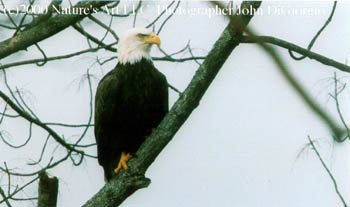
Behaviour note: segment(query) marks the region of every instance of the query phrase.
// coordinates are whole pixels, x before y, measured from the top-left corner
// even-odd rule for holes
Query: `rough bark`
[[[45,170],[44,172],[40,173],[39,178],[40,178],[39,185],[39,192],[38,203],[38,207],[56,207],[57,202],[58,188],[58,179],[55,177],[50,177],[46,174]]]
[[[176,133],[190,115],[194,109],[198,106],[201,99],[215,77],[226,60],[239,43],[242,36],[242,30],[236,28],[230,23],[225,29],[210,51],[202,65],[200,66],[192,80],[186,89],[160,124],[154,133],[149,137],[145,141],[136,154],[137,158],[131,159],[128,163],[130,167],[128,171],[121,171],[117,177],[107,184],[83,206],[86,207],[100,206],[109,207],[114,207],[119,205],[129,196],[138,189],[149,185],[150,181],[144,177],[144,173]],[[250,1],[241,3],[243,8],[249,8],[251,7],[257,9],[262,2]],[[243,16],[238,16],[246,26],[252,17],[252,15],[247,15]]]

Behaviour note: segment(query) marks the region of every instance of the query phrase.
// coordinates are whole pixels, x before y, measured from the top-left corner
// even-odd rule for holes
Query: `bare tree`
[[[56,205],[58,183],[57,179],[48,177],[45,172],[70,161],[75,166],[81,165],[85,159],[96,159],[96,155],[91,153],[91,148],[95,147],[96,143],[86,143],[88,131],[93,127],[94,81],[99,79],[92,71],[95,65],[101,66],[116,60],[115,52],[119,37],[119,32],[112,29],[112,23],[125,18],[130,18],[135,26],[141,14],[143,4],[148,2],[139,1],[128,6],[124,14],[112,13],[121,7],[122,2],[100,1],[80,1],[74,5],[64,6],[62,1],[53,1],[46,7],[40,7],[35,1],[29,0],[26,7],[16,10],[20,5],[10,8],[5,2],[1,2],[3,8],[0,28],[6,36],[0,44],[0,59],[2,60],[15,54],[23,54],[25,50],[35,48],[42,56],[37,58],[11,62],[1,63],[1,68],[4,87],[0,91],[2,102],[0,124],[6,126],[15,120],[23,121],[22,125],[28,132],[28,136],[22,144],[15,145],[11,143],[11,137],[14,132],[6,129],[1,129],[0,136],[2,142],[11,148],[18,150],[25,147],[33,139],[39,139],[36,133],[39,128],[44,134],[42,145],[38,149],[39,157],[28,163],[30,171],[22,171],[15,168],[7,161],[3,163],[0,169],[7,179],[1,180],[0,191],[1,198],[0,203],[12,207],[11,202],[22,202],[38,200],[38,206]],[[253,13],[246,14],[228,15],[229,23],[213,46],[209,53],[204,56],[195,55],[189,41],[180,51],[168,52],[160,48],[161,57],[153,57],[153,61],[165,61],[170,64],[193,61],[199,66],[187,88],[182,92],[169,83],[169,88],[179,95],[178,99],[162,122],[136,153],[137,157],[130,161],[130,170],[119,173],[118,177],[105,185],[97,194],[84,204],[84,206],[115,206],[120,204],[136,190],[146,187],[150,184],[150,180],[144,176],[145,172],[187,119],[195,108],[199,106],[200,101],[233,50],[241,43],[257,44],[270,56],[285,79],[292,86],[303,101],[325,124],[329,129],[335,141],[341,143],[349,138],[349,130],[347,122],[342,113],[338,97],[346,85],[339,86],[339,80],[334,76],[335,91],[331,95],[335,103],[341,125],[311,98],[308,92],[290,72],[283,60],[272,45],[287,49],[291,57],[297,61],[309,58],[344,72],[350,72],[350,67],[334,60],[311,51],[318,37],[331,21],[336,9],[336,1],[328,20],[316,34],[307,48],[270,36],[257,36],[253,29],[247,26],[254,15]],[[12,85],[8,79],[8,72],[18,66],[35,64],[39,67],[46,67],[48,62],[68,59],[89,53],[96,54],[102,50],[113,54],[106,58],[100,58],[97,54],[93,66],[86,69],[86,73],[82,79],[86,83],[89,96],[89,116],[85,123],[76,124],[44,121],[35,111],[30,101],[30,92]],[[41,42],[53,36],[58,36],[68,29],[73,29],[86,39],[88,48],[68,54],[56,56],[48,56],[46,51],[41,46]],[[158,34],[162,32],[175,13],[166,16],[165,10],[144,26],[154,30]],[[40,178],[39,186],[46,184],[54,189],[45,195],[46,191],[39,188],[39,197],[31,197],[21,198],[17,197],[23,190],[37,184]],[[258,10],[262,2],[248,1],[241,4],[240,8]],[[182,2],[173,0],[164,6],[168,9],[177,10]],[[345,207],[346,202],[338,189],[333,175],[329,173],[337,192]],[[91,24],[103,31],[103,36],[96,35],[93,31],[89,31]],[[52,151],[48,152],[48,142],[57,143]],[[320,155],[310,138],[310,144],[324,165]],[[232,9],[214,2],[211,6],[215,6],[221,9]],[[73,137],[67,132],[71,130],[79,134]],[[63,149],[64,153],[56,153],[56,149]],[[296,57],[293,53],[299,53],[302,57]],[[24,182],[13,178],[23,178]],[[326,172],[330,171],[325,167]]]

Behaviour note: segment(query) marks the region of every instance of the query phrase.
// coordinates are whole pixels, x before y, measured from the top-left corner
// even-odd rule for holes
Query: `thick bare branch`
[[[12,205],[10,203],[8,198],[2,188],[0,186],[0,195],[2,196],[3,200],[6,204],[8,207],[12,207]]]
[[[18,51],[23,50],[32,45],[53,35],[54,35],[72,25],[76,23],[92,13],[96,9],[100,7],[109,3],[111,3],[107,1],[82,1],[78,3],[72,8],[81,8],[86,10],[87,12],[86,14],[76,15],[57,15],[29,29],[22,32],[17,33],[14,37],[8,39],[0,43],[0,59],[8,56]]]
[[[281,74],[285,79],[293,88],[308,107],[324,122],[331,132],[334,139],[338,142],[342,142],[346,139],[343,138],[345,131],[333,119],[324,109],[320,107],[316,101],[314,101],[312,97],[305,89],[289,70],[289,68],[285,65],[283,60],[273,47],[266,44],[257,37],[255,32],[250,28],[245,27],[245,25],[240,21],[235,21],[235,18],[231,16],[226,16],[231,19],[231,22],[241,29],[261,47],[264,51],[268,53],[276,65],[278,69]],[[215,3],[217,5],[221,7],[221,4]]]
[[[39,174],[40,181],[39,179],[39,188],[38,207],[56,207],[57,202],[58,188],[58,179],[55,177],[49,177],[46,173],[45,171],[44,171]]]

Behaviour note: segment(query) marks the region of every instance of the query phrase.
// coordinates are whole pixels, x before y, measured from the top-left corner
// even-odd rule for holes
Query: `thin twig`
[[[157,61],[161,61],[178,62],[183,62],[197,60],[205,60],[206,58],[206,56],[199,56],[195,57],[191,57],[181,58],[163,57],[152,57],[152,60]]]
[[[323,31],[328,25],[331,21],[336,9],[337,1],[334,1],[333,7],[330,15],[324,24],[316,34],[311,41],[308,46],[307,49],[310,51],[317,39]],[[297,57],[291,52],[293,51],[289,49],[288,51],[290,55],[293,59],[298,61],[303,59],[307,57],[306,55],[302,55],[301,57]]]
[[[339,91],[338,88],[338,80],[335,71],[334,73],[334,94],[330,94],[330,96],[334,99],[336,106],[337,112],[342,123],[346,130],[347,136],[342,139],[346,140],[345,139],[350,137],[350,131],[349,127],[346,122],[341,111],[339,101],[339,94],[345,89],[346,85],[345,83]]]
[[[112,34],[112,35],[115,39],[117,43],[119,41],[119,37],[118,36],[112,28],[111,30],[111,26],[113,18],[112,16],[108,27],[107,25],[106,25],[98,19],[91,15],[87,17],[89,18],[89,19],[93,21],[97,24],[104,28],[107,31]]]
[[[50,133],[47,137],[43,147],[42,148],[40,156],[38,160],[39,161],[35,161],[31,163],[28,163],[28,165],[35,165],[40,163],[43,157],[47,144],[50,137]]]
[[[44,124],[49,125],[56,126],[67,127],[78,128],[85,127],[89,126],[90,127],[94,126],[94,124],[86,125],[88,124],[73,124],[61,123],[47,122],[43,122]]]
[[[23,147],[27,145],[31,139],[32,135],[32,123],[30,122],[29,130],[29,134],[28,137],[24,143],[19,145],[14,145],[8,142],[5,138],[1,132],[0,133],[0,137],[5,144],[12,148],[18,149]]]
[[[81,27],[76,24],[71,26],[83,35],[88,39],[94,42],[100,47],[102,47],[113,52],[114,52],[118,51],[116,49],[112,47],[108,47],[108,45],[102,42],[97,38],[93,36],[88,33]]]
[[[144,27],[147,28],[148,28],[154,25],[165,13],[175,2],[175,0],[173,0],[167,7],[167,8],[162,11],[151,23]]]
[[[74,147],[80,143],[81,141],[85,136],[87,132],[90,127],[93,115],[93,100],[94,102],[93,95],[92,84],[90,76],[90,69],[92,68],[88,68],[87,70],[87,74],[86,74],[88,82],[89,89],[89,93],[90,97],[89,104],[90,108],[89,117],[88,121],[84,130],[78,139],[73,146]],[[73,163],[75,166],[80,165],[83,159],[84,155],[85,154],[81,154],[81,157],[80,162],[76,163],[75,164],[74,159],[72,159]]]
[[[350,67],[345,64],[336,61],[327,57],[314,52],[312,52],[308,50],[290,42],[288,42],[284,40],[269,36],[258,36],[254,39],[250,37],[244,35],[241,41],[243,42],[241,43],[257,43],[256,38],[261,42],[268,43],[279,46],[286,49],[289,49],[296,52],[306,56],[311,59],[313,59],[325,65],[337,68],[338,69],[345,72],[350,72]]]
[[[180,95],[182,95],[182,92],[180,91],[175,87],[168,83],[168,87],[175,91],[176,92]]]
[[[137,7],[134,11],[133,25],[133,29],[136,25],[137,18],[138,12],[138,10],[141,8],[142,4],[142,0],[139,0],[138,6]]]
[[[51,57],[47,57],[46,60],[47,61],[52,61],[56,60],[65,59],[73,57],[87,53],[94,52],[95,52],[101,49],[106,49],[107,47],[109,48],[114,45],[116,44],[116,42],[111,44],[110,44],[93,48],[80,51],[65,55]],[[0,70],[1,70],[12,67],[25,65],[29,64],[33,64],[44,61],[44,59],[31,59],[33,60],[28,60],[11,63],[3,65],[0,65]]]
[[[179,0],[177,4],[174,9],[174,10],[163,22],[157,32],[157,34],[158,36],[168,20],[170,20],[170,19],[175,13],[177,9],[178,9],[181,2],[181,0]]]
[[[21,116],[28,121],[33,123],[47,131],[57,142],[69,150],[83,154],[85,153],[76,149],[69,144],[66,143],[64,139],[60,136],[52,129],[46,125],[44,124],[39,120],[33,117],[27,112],[18,107],[8,96],[1,91],[0,92],[0,97],[13,109]]]
[[[6,200],[12,198],[12,196],[16,195],[17,193],[22,191],[24,188],[28,186],[34,182],[39,178],[37,177],[33,179],[21,187],[19,188],[15,191],[11,193],[11,194],[6,197],[8,198],[1,201],[0,200],[0,204],[4,202],[6,202]]]
[[[325,163],[322,158],[320,154],[314,144],[309,135],[308,138],[310,144],[314,150],[322,165],[328,174],[332,181],[334,185],[334,187],[338,196],[342,202],[344,206],[344,207],[348,207],[345,201],[338,188],[337,182],[336,181],[334,177]]]
[[[43,56],[44,61],[40,63],[41,62],[37,62],[36,65],[40,67],[45,65],[47,62],[47,56],[43,49],[40,47],[38,43],[36,43],[34,44]]]

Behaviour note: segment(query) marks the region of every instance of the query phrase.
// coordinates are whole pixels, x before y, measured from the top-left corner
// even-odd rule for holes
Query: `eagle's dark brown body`
[[[168,111],[168,85],[165,76],[156,69],[150,60],[143,59],[139,62],[134,64],[118,64],[115,69],[109,72],[100,82],[98,86],[95,101],[95,136],[97,144],[98,156],[99,165],[103,166],[107,181],[111,179],[118,164],[122,152],[134,154],[144,140],[160,122]]]

